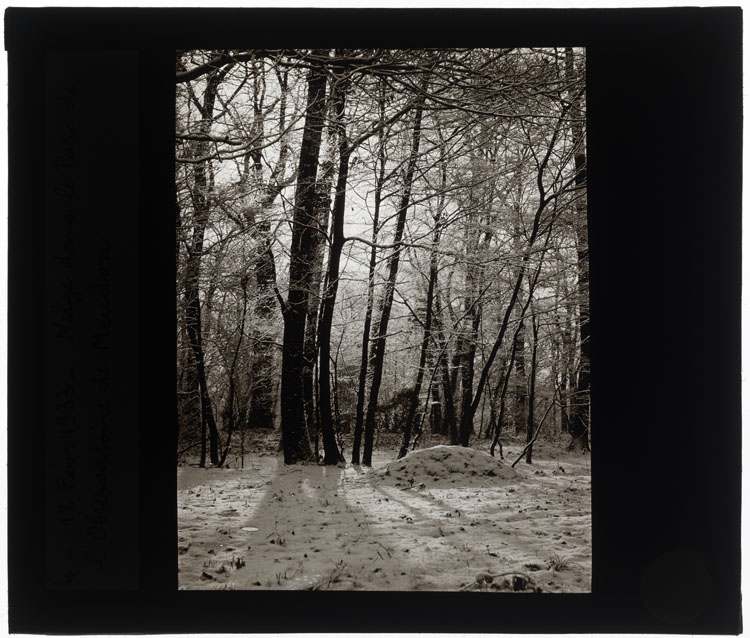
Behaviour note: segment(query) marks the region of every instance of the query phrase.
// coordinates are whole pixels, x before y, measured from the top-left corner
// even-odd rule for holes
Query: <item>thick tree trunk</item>
[[[331,352],[330,342],[333,317],[338,287],[340,260],[344,242],[344,224],[350,153],[345,127],[343,122],[346,99],[346,85],[337,86],[336,107],[336,116],[339,140],[339,165],[332,220],[332,240],[329,252],[329,260],[319,330],[319,379],[321,428],[324,446],[324,464],[333,466],[343,459],[337,445],[331,408],[330,364]]]
[[[314,256],[311,267],[311,286],[308,302],[308,313],[305,334],[304,354],[305,362],[302,373],[302,379],[305,408],[305,418],[308,432],[314,438],[315,458],[319,460],[320,416],[319,394],[318,341],[320,314],[322,302],[321,288],[326,285],[323,271],[323,267],[331,206],[331,193],[335,162],[336,147],[333,136],[330,132],[333,127],[329,121],[327,128],[329,141],[325,157],[320,163],[320,167],[315,186],[316,196],[314,228],[318,231],[311,236]],[[330,95],[325,104],[325,116],[328,121],[331,102]]]
[[[312,459],[312,452],[306,429],[302,375],[304,363],[304,338],[314,253],[314,233],[316,194],[315,188],[322,132],[324,124],[326,78],[324,70],[314,66],[309,72],[306,115],[297,174],[289,272],[289,290],[284,312],[284,333],[282,363],[281,398],[282,432],[285,464],[291,464]]]
[[[416,107],[412,139],[412,146],[404,181],[404,188],[399,205],[394,242],[394,248],[389,260],[388,268],[389,274],[381,306],[381,312],[377,330],[377,335],[370,359],[372,375],[364,428],[365,440],[363,456],[363,464],[368,466],[372,465],[372,457],[377,403],[382,377],[386,339],[401,251],[401,245],[406,219],[406,214],[410,204],[412,183],[418,157],[421,135],[421,124],[424,101],[423,97]]]
[[[312,236],[314,257],[312,265],[311,288],[308,303],[308,314],[305,335],[304,356],[305,362],[302,373],[302,378],[305,407],[305,416],[308,432],[315,432],[315,439],[317,444],[320,421],[318,414],[319,410],[315,370],[318,353],[319,311],[321,305],[320,292],[323,276],[324,241],[331,203],[331,184],[333,164],[324,162],[323,173],[316,185],[316,223],[315,228],[319,231]]]

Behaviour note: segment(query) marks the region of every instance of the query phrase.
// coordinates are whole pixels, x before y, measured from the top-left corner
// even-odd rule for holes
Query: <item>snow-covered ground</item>
[[[521,451],[520,446],[506,445],[506,463],[475,449],[441,445],[417,451],[396,462],[394,451],[375,453],[373,468],[306,465],[285,466],[276,455],[246,455],[244,469],[178,468],[178,550],[180,589],[283,589],[536,591],[547,592],[588,592],[591,580],[591,531],[590,456],[562,453],[550,446],[536,445],[534,463],[509,466]]]

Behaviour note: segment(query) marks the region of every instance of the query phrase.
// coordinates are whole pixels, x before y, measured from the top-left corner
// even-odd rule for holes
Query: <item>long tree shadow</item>
[[[312,589],[369,587],[367,564],[377,560],[378,552],[382,555],[390,551],[383,539],[373,538],[371,522],[372,515],[347,494],[347,487],[357,480],[353,468],[309,465],[285,466],[279,461],[274,475],[262,488],[262,493],[251,505],[249,518],[235,518],[225,530],[223,540],[232,547],[232,556],[226,570],[213,579],[212,587],[221,584],[237,589]]]
[[[451,513],[454,509],[432,495],[422,493],[415,488],[409,488],[408,490],[392,487],[388,489],[384,489],[384,487],[371,482],[371,487],[385,498],[399,504],[407,510],[411,511],[414,515],[420,519],[436,519],[428,514],[435,514],[434,510],[428,513],[425,509],[421,509],[401,496],[401,492],[406,492],[410,496],[415,496],[421,499],[443,511],[443,514]]]
[[[258,481],[258,472],[228,472],[226,481],[215,481],[180,497],[193,508],[185,519],[186,542],[193,542],[192,569],[181,569],[180,585],[186,588],[279,589],[358,589],[404,591],[423,588],[434,589],[458,579],[457,569],[467,569],[467,551],[462,547],[473,531],[464,517],[457,518],[453,506],[432,495],[411,488],[406,492],[379,482],[350,466],[346,468],[311,465],[285,466],[279,458],[267,459],[263,481]]]

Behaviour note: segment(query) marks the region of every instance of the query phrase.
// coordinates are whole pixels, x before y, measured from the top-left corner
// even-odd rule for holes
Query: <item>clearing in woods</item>
[[[180,589],[224,589],[461,590],[571,592],[590,592],[591,572],[591,537],[590,456],[536,444],[534,464],[509,465],[521,453],[521,445],[505,445],[506,463],[475,449],[441,445],[419,450],[396,462],[394,451],[376,453],[372,468],[307,465],[286,466],[275,454],[246,454],[244,469],[204,469],[186,466],[178,468],[178,560]]]

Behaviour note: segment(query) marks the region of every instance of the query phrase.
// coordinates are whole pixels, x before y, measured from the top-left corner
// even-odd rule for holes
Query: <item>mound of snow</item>
[[[403,488],[458,487],[466,485],[479,485],[492,484],[517,478],[517,472],[499,459],[485,452],[466,447],[440,445],[408,453],[405,457],[391,462],[369,475],[372,479]]]

